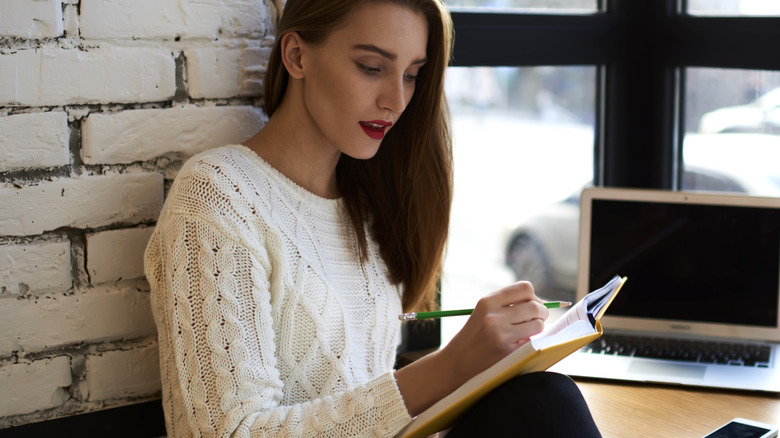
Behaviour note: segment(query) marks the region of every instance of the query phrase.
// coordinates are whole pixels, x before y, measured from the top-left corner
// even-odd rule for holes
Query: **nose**
[[[388,79],[383,86],[378,100],[378,104],[380,108],[399,114],[403,112],[408,103],[411,98],[412,89],[408,86],[403,77],[399,78]]]

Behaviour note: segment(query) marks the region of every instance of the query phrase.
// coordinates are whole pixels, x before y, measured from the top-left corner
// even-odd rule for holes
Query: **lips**
[[[384,137],[386,129],[393,125],[391,122],[380,120],[374,120],[372,121],[363,121],[359,122],[360,125],[364,132],[371,138],[376,140],[380,140]]]

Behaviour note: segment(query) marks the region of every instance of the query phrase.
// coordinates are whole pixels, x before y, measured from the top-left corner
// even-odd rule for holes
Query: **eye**
[[[420,76],[422,72],[422,67],[424,66],[417,66],[416,68],[412,68],[408,69],[406,73],[404,75],[404,80],[408,82],[416,82],[420,80]]]
[[[372,75],[380,73],[380,68],[376,67],[367,66],[367,65],[357,62],[355,62],[355,63],[360,70],[367,74],[371,74]]]
[[[404,76],[404,80],[408,82],[415,82],[419,80],[419,76],[418,75],[410,74],[405,74]]]

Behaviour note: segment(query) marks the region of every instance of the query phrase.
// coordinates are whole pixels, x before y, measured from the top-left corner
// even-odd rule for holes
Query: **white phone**
[[[775,426],[755,421],[742,418],[736,418],[708,434],[703,438],[774,438],[778,436],[778,428]]]

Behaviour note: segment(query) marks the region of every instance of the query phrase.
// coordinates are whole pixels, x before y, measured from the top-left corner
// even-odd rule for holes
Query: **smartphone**
[[[707,435],[703,438],[774,438],[778,436],[778,427],[742,418],[736,418]]]

